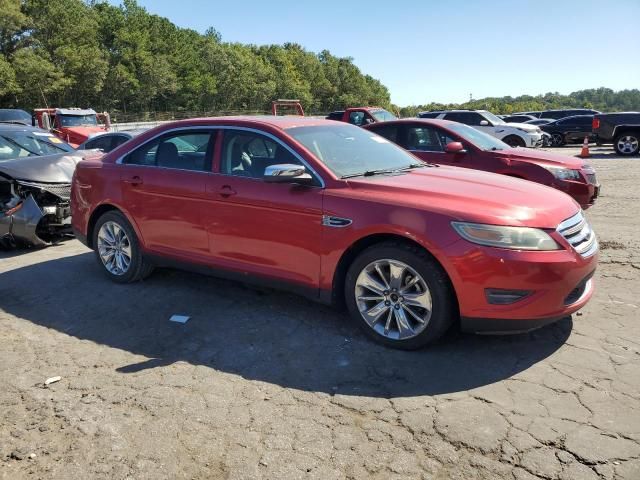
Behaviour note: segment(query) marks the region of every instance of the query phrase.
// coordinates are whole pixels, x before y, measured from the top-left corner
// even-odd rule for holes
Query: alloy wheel
[[[129,269],[131,262],[132,254],[131,243],[124,229],[114,221],[108,221],[103,224],[98,233],[97,240],[98,254],[104,266],[111,274],[120,276],[125,274]]]
[[[393,340],[405,340],[419,335],[428,325],[432,312],[432,299],[430,291],[426,283],[420,274],[410,266],[397,260],[385,259],[380,259],[369,264],[362,270],[357,278],[354,292],[357,306],[363,319],[375,332],[384,337]]]
[[[557,133],[553,133],[551,138],[551,142],[553,146],[560,146],[563,144],[563,140],[564,140],[562,135]]]
[[[630,154],[635,153],[638,149],[638,145],[639,143],[638,138],[630,135],[624,135],[618,139],[617,147],[621,154]]]

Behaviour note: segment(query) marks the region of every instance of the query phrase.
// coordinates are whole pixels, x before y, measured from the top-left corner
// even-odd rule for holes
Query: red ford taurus
[[[229,117],[180,121],[155,128],[99,158],[85,160],[77,166],[72,188],[73,227],[78,237],[95,251],[97,261],[108,277],[120,283],[138,281],[151,273],[154,266],[171,265],[210,271],[229,278],[283,286],[325,303],[345,303],[352,317],[370,337],[390,346],[409,349],[421,347],[437,339],[456,321],[466,330],[477,332],[527,331],[566,316],[586,305],[593,292],[592,276],[596,267],[598,246],[594,233],[574,200],[557,190],[515,178],[465,169],[428,165],[382,137],[358,127],[332,121],[286,117]]]
[[[593,205],[599,193],[599,188],[594,169],[582,159],[528,148],[513,148],[500,140],[476,129],[460,123],[443,120],[407,119],[369,125],[364,127],[381,135],[406,149],[423,160],[443,165],[451,165],[497,173],[525,179],[553,187],[570,195],[585,209]]]

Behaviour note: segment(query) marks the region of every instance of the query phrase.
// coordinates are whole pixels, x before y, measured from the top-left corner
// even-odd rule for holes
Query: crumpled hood
[[[46,183],[71,183],[73,173],[78,162],[84,158],[84,152],[69,153],[41,156],[27,157],[0,161],[0,175],[8,176],[16,180],[21,180]]]
[[[572,198],[558,190],[532,182],[511,177],[469,169],[442,166],[414,170],[407,174],[353,179],[348,181],[352,190],[343,194],[356,196],[363,199],[388,203],[440,213],[461,221],[514,226],[525,226],[554,229],[564,220],[576,214],[581,209]]]
[[[579,170],[584,167],[585,161],[579,158],[548,152],[543,150],[526,148],[512,148],[506,150],[491,152],[501,157],[507,157],[511,159],[543,165],[547,165]]]
[[[534,125],[527,124],[521,123],[508,123],[505,125],[501,125],[499,126],[503,127],[507,126],[525,130],[525,131],[530,132],[537,132],[539,129],[539,127]]]

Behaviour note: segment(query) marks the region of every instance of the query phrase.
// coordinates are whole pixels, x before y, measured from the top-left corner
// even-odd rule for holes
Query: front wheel
[[[345,299],[351,318],[369,337],[382,344],[395,348],[409,350],[420,348],[439,339],[451,325],[457,314],[455,298],[449,279],[440,265],[424,249],[400,242],[385,242],[368,248],[358,256],[348,270],[345,282]]]
[[[628,156],[637,154],[640,150],[640,146],[639,135],[635,133],[631,132],[624,132],[616,137],[614,141],[614,148],[616,152],[620,155]]]
[[[137,237],[134,230],[123,214],[117,211],[109,211],[99,218],[94,229],[92,243],[98,263],[102,266],[103,270],[110,279],[118,283],[128,283],[142,280],[152,272],[153,266],[143,257]]]
[[[551,140],[552,146],[557,147],[564,145],[565,141],[564,137],[562,134],[558,133],[553,133],[551,136]]]
[[[512,147],[525,147],[526,145],[525,141],[520,137],[516,135],[510,135],[506,137],[502,140],[502,141]]]

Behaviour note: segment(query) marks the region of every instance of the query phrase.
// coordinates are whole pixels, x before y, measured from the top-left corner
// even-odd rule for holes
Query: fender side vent
[[[338,217],[333,216],[323,215],[322,220],[322,225],[324,226],[341,228],[342,227],[346,227],[352,224],[352,220],[344,218]]]

